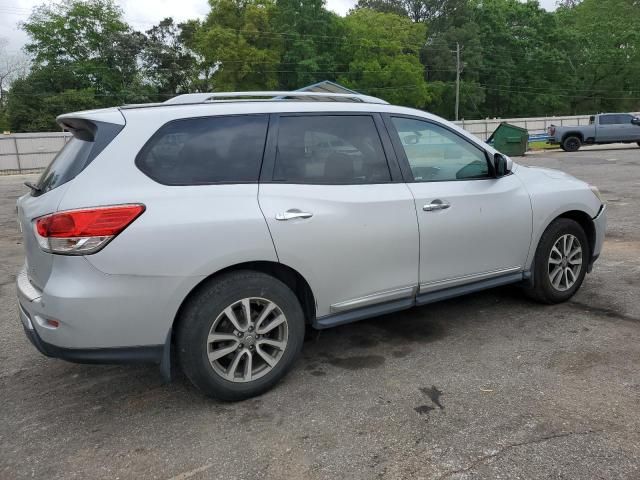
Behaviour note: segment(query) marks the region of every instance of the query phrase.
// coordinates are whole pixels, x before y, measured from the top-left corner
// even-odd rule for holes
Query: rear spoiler
[[[119,110],[115,109],[115,115],[97,115],[93,112],[103,113],[103,111],[88,111],[62,115],[57,117],[56,121],[62,128],[71,132],[76,139],[93,143],[91,150],[82,169],[83,169],[96,158],[119,133],[124,128],[125,124],[124,118]],[[115,120],[115,122],[107,120]]]
[[[78,139],[92,142],[96,140],[97,133],[99,129],[108,131],[113,134],[112,137],[124,127],[126,123],[125,119],[119,109],[115,108],[83,111],[65,114],[58,116],[56,120],[59,125],[64,129],[69,131]]]

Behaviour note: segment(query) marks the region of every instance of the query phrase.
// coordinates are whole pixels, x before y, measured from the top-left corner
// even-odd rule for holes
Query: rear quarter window
[[[175,120],[164,125],[154,134],[137,156],[136,163],[140,170],[155,181],[167,185],[194,185],[224,183],[249,183],[258,181],[268,126],[268,115],[247,115],[245,116],[224,116],[195,118]]]
[[[32,195],[40,195],[60,186],[72,180],[86,168],[113,140],[122,129],[123,125],[80,119],[66,119],[62,126],[73,132],[73,136],[58,153],[42,174],[37,182],[38,192],[33,192]]]
[[[75,178],[82,170],[85,166],[88,158],[93,146],[93,142],[82,140],[72,137],[59,152],[42,174],[37,184],[38,187],[42,193],[49,191]]]

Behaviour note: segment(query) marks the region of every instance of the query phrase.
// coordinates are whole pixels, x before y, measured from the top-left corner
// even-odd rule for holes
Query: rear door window
[[[603,125],[610,125],[617,124],[618,120],[617,115],[604,115],[600,116],[600,124]]]
[[[391,182],[391,176],[381,141],[373,117],[366,115],[314,115],[310,116],[284,116],[280,118],[273,181],[289,183],[337,184],[363,184]]]
[[[257,182],[264,149],[268,123],[268,115],[248,115],[244,116],[224,116],[183,119],[170,122],[159,129],[139,153],[136,162],[137,166],[147,175],[157,182],[167,185],[194,185],[224,183],[246,183]]]

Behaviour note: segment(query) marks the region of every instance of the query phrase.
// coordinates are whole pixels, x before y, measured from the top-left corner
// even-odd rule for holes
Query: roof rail
[[[313,100],[334,101],[346,101],[379,104],[388,104],[388,102],[378,98],[366,95],[351,93],[337,93],[315,92],[306,91],[302,92],[296,91],[251,91],[247,92],[228,92],[200,93],[182,94],[165,101],[163,104],[167,105],[192,104],[221,101],[233,101],[233,99],[256,100],[261,97],[265,100],[281,101],[291,97]]]

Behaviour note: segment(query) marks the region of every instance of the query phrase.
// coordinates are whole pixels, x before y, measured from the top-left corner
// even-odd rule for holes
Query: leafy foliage
[[[185,39],[191,36],[192,27],[188,24],[176,24],[172,18],[165,18],[146,32],[146,37],[141,55],[146,77],[148,81],[157,93],[160,98],[190,91],[194,89],[198,75],[198,64],[196,55],[189,50],[185,44]]]
[[[346,31],[346,40],[342,48],[343,63],[348,66],[348,73],[338,76],[339,83],[355,90],[378,95],[393,103],[410,106],[423,106],[430,97],[423,73],[423,67],[419,60],[419,56],[426,30],[424,24],[412,23],[409,19],[395,15],[376,12],[368,9],[358,9],[347,16],[344,20]]]
[[[337,81],[350,88],[399,104],[426,109],[450,119],[454,115],[457,43],[461,51],[460,111],[463,118],[548,115],[640,110],[640,5],[638,0],[562,0],[555,12],[544,11],[536,0],[361,0],[345,18],[328,11],[323,0],[209,0],[210,12],[204,20],[192,20],[179,24],[169,17],[145,32],[136,32],[124,20],[115,0],[65,0],[37,7],[22,27],[31,38],[25,50],[32,57],[29,73],[10,74],[11,89],[0,92],[0,124],[19,131],[54,129],[56,115],[68,111],[164,99],[177,93],[203,91],[294,89],[324,80]]]
[[[272,35],[271,24],[275,6],[272,0],[209,0],[211,10],[206,19],[195,32],[193,48],[203,59],[205,69],[211,72],[213,77],[213,88],[218,91],[276,89],[278,85],[277,67],[280,59],[280,37]]]

